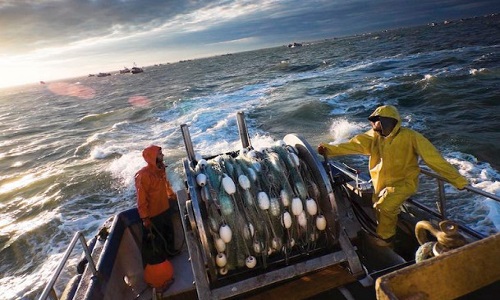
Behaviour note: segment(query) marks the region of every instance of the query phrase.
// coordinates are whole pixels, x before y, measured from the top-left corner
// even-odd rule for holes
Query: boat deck
[[[350,274],[349,270],[339,265],[333,265],[309,274],[282,282],[263,288],[256,286],[254,290],[246,294],[238,296],[238,299],[251,299],[255,300],[262,299],[322,299],[326,296],[339,291],[332,291],[341,286],[357,283],[357,279]],[[174,283],[161,295],[165,298],[170,299],[194,300],[198,298],[194,282],[194,278],[188,251],[182,236],[178,236],[176,241],[182,248],[181,252],[170,260],[174,267]],[[148,299],[152,296],[150,291],[144,293],[145,298],[140,299]],[[374,288],[369,288],[368,293],[374,294]],[[175,222],[180,222],[180,217]],[[368,292],[365,289],[364,293]]]
[[[255,287],[255,290],[244,295],[238,296],[238,299],[247,299],[251,300],[266,299],[325,299],[324,297],[338,292],[333,290],[339,287],[354,283],[357,283],[357,279],[350,274],[348,270],[338,265],[334,265],[318,271],[310,273],[304,276],[264,288]],[[193,276],[187,250],[184,249],[180,254],[171,260],[174,266],[175,274],[175,280],[168,290],[163,293],[163,297],[170,299],[194,300],[198,299],[195,287],[193,283]],[[373,287],[371,288],[373,296],[375,295]]]

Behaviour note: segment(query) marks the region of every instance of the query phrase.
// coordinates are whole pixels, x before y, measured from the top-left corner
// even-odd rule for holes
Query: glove
[[[387,192],[388,188],[386,187],[385,186],[378,194],[378,198],[377,202],[373,203],[373,208],[377,209],[378,206],[384,202],[385,198],[386,194],[387,196],[388,190]]]
[[[142,218],[143,224],[143,225],[146,229],[150,229],[152,225],[150,218],[144,218],[143,220]]]
[[[378,195],[378,201],[377,201],[373,204],[373,208],[376,209],[384,202],[388,193],[394,193],[395,189],[395,187],[386,187],[380,191]]]
[[[319,144],[317,150],[320,155],[325,155],[327,150],[326,147],[323,146],[323,144]]]
[[[457,188],[457,189],[462,191],[463,189],[464,191],[468,184],[468,181],[466,181],[465,184],[461,184],[455,187]]]

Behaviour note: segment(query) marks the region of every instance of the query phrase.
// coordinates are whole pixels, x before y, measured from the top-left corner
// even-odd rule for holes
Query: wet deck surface
[[[340,286],[356,282],[354,278],[341,268],[336,265],[309,275],[264,289],[260,289],[256,286],[256,291],[245,295],[238,296],[237,299],[243,299],[256,300],[263,299],[267,300],[272,299],[331,299],[335,295],[339,295],[342,293],[335,289]],[[195,289],[187,290],[177,294],[170,290],[163,295],[169,299],[181,299],[185,300],[192,299],[198,299]]]
[[[179,214],[177,218],[173,218],[174,226],[176,229],[175,241],[176,249],[182,249],[180,253],[169,260],[173,264],[174,270],[174,283],[163,293],[163,297],[167,299],[183,299],[181,300],[197,299],[196,288],[195,290],[194,279],[188,250],[184,239],[185,239]]]
[[[332,295],[339,292],[331,291],[341,286],[353,283],[357,283],[357,279],[352,276],[345,268],[339,265],[334,265],[306,275],[264,288],[256,286],[254,291],[237,297],[237,299],[249,299],[253,300],[264,299],[268,300],[273,299],[331,299]],[[185,245],[180,254],[171,259],[175,272],[175,279],[173,284],[163,294],[164,299],[180,299],[185,300],[194,299],[198,299],[194,283],[194,279],[189,258],[189,254]]]
[[[326,292],[336,288],[356,281],[356,279],[350,275],[348,271],[337,265],[309,274],[296,279],[279,284],[263,290],[256,291],[255,294],[249,295],[245,295],[244,299],[256,300],[261,299],[265,300],[274,299],[331,299],[333,298],[328,298]]]

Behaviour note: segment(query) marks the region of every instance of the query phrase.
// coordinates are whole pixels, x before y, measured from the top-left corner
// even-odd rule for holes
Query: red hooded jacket
[[[169,199],[176,200],[176,196],[169,182],[166,177],[165,166],[159,168],[156,163],[156,158],[159,151],[161,151],[160,147],[152,145],[144,149],[142,153],[144,158],[148,165],[144,167],[135,174],[135,183],[137,194],[137,206],[141,219],[154,217],[169,209]]]

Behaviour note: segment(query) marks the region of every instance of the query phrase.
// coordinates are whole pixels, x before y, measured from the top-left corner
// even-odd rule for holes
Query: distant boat
[[[133,67],[131,70],[131,73],[134,74],[140,73],[144,72],[142,68],[137,67]]]
[[[294,42],[294,43],[288,45],[289,48],[301,47],[302,45],[303,44],[299,43]]]
[[[44,81],[40,81],[40,84],[45,84],[45,82]]]
[[[136,66],[136,64],[134,61],[134,66],[132,67],[131,72],[133,74],[141,73],[145,71],[141,68]]]
[[[121,74],[130,73],[131,71],[129,68],[125,67],[123,68],[125,69],[120,70],[119,73]]]
[[[111,73],[103,73],[101,72],[97,74],[97,77],[102,77],[111,76]]]

